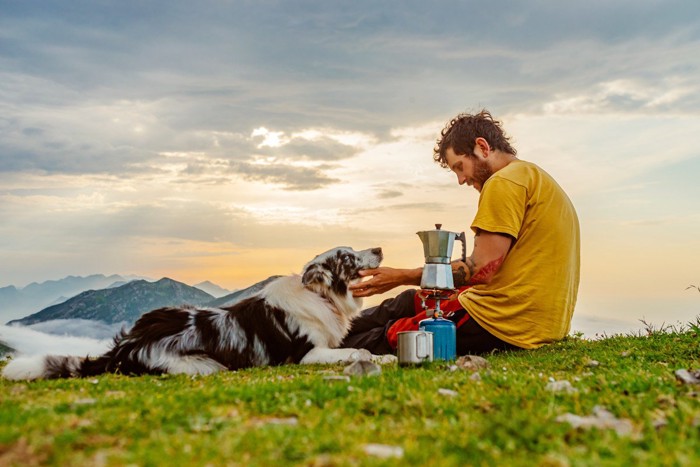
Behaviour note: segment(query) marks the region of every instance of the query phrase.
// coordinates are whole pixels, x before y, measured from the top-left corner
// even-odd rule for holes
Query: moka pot
[[[466,253],[465,232],[459,233],[441,230],[442,224],[435,224],[436,230],[421,231],[417,233],[422,242],[424,251],[425,263],[422,274],[420,287],[423,289],[442,290],[453,290],[454,286],[451,263],[452,252],[455,240],[462,241],[462,260],[466,260]]]

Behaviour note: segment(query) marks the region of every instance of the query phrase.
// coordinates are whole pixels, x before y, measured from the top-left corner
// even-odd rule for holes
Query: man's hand
[[[365,281],[354,284],[349,287],[355,297],[366,297],[386,292],[398,286],[407,285],[419,285],[422,273],[422,268],[414,269],[399,269],[387,267],[378,267],[380,268],[362,270],[358,273],[364,277],[372,277]]]

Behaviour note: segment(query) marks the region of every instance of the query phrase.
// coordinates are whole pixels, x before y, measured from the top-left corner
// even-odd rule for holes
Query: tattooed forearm
[[[506,257],[502,257],[488,263],[478,270],[472,258],[467,258],[465,262],[459,261],[454,261],[452,269],[454,286],[458,288],[462,287],[488,283],[499,269]]]
[[[506,257],[501,257],[487,264],[480,269],[469,279],[466,285],[486,284],[490,282],[493,276],[500,268],[505,258]]]
[[[459,261],[455,261],[453,264],[453,281],[456,288],[463,287],[470,284],[467,282],[471,279],[475,272],[476,268],[474,262],[471,258],[466,258],[465,262]]]
[[[454,287],[459,288],[465,286],[468,278],[466,268],[462,265],[454,265],[452,273],[453,273],[453,277]]]

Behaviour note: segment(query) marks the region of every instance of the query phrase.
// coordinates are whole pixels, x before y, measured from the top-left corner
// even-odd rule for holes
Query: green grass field
[[[254,369],[205,377],[131,377],[108,375],[93,379],[26,382],[0,381],[0,465],[30,466],[35,465],[425,465],[700,465],[700,386],[677,381],[675,370],[700,368],[700,338],[698,324],[650,332],[648,336],[614,336],[594,341],[574,337],[536,351],[503,353],[486,356],[491,367],[478,375],[439,362],[427,367],[406,369],[389,364],[379,376],[341,378],[343,366],[292,366]],[[601,406],[630,431],[626,432],[610,427],[575,427],[558,417],[590,416]],[[548,382],[566,380],[572,390],[556,392],[548,388]],[[389,447],[375,453],[376,443]]]

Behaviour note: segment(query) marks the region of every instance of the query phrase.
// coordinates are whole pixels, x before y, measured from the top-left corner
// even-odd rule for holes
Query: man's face
[[[460,185],[466,184],[473,187],[480,193],[485,182],[493,173],[487,161],[483,156],[479,148],[475,147],[475,156],[459,155],[455,154],[454,150],[450,147],[446,151],[445,155],[448,166],[456,175]]]

